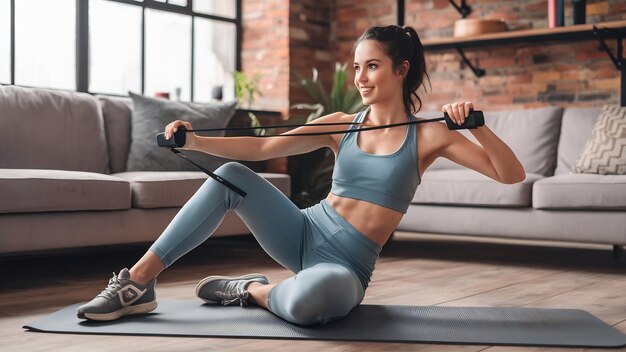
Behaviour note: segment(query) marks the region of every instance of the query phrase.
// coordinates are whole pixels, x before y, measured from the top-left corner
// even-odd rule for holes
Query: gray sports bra
[[[367,201],[405,213],[414,196],[416,190],[421,181],[419,176],[415,124],[410,124],[408,128],[404,141],[398,150],[393,153],[384,155],[369,154],[361,150],[357,144],[359,132],[349,133],[344,134],[339,144],[338,156],[333,171],[331,192],[335,195]],[[369,110],[368,109],[357,114],[354,122],[363,122]],[[410,121],[414,121],[416,117],[409,115]],[[358,126],[351,126],[350,129],[359,128]]]

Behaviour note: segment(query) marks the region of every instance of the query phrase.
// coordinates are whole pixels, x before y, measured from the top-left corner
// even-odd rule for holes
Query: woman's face
[[[354,60],[354,69],[355,71],[354,84],[361,94],[362,100],[364,105],[370,105],[381,102],[389,101],[398,94],[402,99],[402,74],[393,70],[392,60],[385,53],[378,42],[366,39],[360,42],[355,49]]]

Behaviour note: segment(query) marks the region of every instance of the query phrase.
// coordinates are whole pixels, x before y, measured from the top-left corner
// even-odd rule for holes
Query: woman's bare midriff
[[[333,208],[345,219],[358,230],[370,239],[382,246],[386,243],[392,233],[398,225],[404,214],[388,208],[364,201],[339,196],[329,193],[326,199]]]
[[[400,222],[404,214],[395,210],[365,201],[338,196],[330,192],[326,199],[333,208],[345,219],[368,238],[381,245],[385,244]],[[438,149],[439,145],[433,137],[433,133],[428,131],[436,126],[416,125],[417,140],[418,172],[420,177],[426,169],[434,160],[434,151]],[[370,132],[369,136],[360,134],[358,145],[360,149],[371,154],[387,154],[391,153],[399,148],[398,141],[399,137],[381,137],[383,129]],[[334,142],[329,146],[333,151],[337,161],[340,140],[343,134],[330,135]],[[340,122],[352,122],[355,115],[346,115]],[[398,129],[403,139],[407,130]],[[392,143],[384,143],[379,139],[395,141]]]

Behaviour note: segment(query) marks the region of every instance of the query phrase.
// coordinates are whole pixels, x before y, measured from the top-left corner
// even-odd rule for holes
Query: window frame
[[[206,14],[193,11],[193,0],[187,0],[187,6],[174,5],[153,0],[136,1],[132,0],[105,0],[113,2],[142,7],[141,34],[141,94],[145,93],[145,65],[146,61],[145,52],[145,30],[146,26],[145,15],[146,9],[150,9],[190,16],[192,21],[191,30],[191,61],[190,100],[194,101],[195,46],[195,21],[196,17],[235,24],[236,30],[235,56],[236,60],[235,67],[236,71],[241,71],[242,23],[242,14],[241,10],[242,0],[234,0],[236,5],[236,14],[234,18]],[[89,91],[89,1],[81,0],[76,0],[76,44],[75,48],[76,60],[76,82],[75,91],[95,94],[116,95],[114,94],[93,92]],[[10,78],[10,84],[15,85],[15,0],[10,0],[10,55],[11,59]]]

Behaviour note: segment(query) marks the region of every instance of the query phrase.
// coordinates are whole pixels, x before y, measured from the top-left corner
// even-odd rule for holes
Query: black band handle
[[[476,128],[484,125],[484,116],[482,111],[478,110],[470,110],[467,117],[464,121],[463,124],[459,125],[452,121],[447,113],[444,114],[445,121],[449,130],[470,129],[476,129]]]
[[[177,130],[170,139],[166,139],[164,132],[157,134],[157,143],[159,147],[163,147],[180,148],[184,146],[186,142],[186,135],[187,129],[182,125],[177,128]]]

